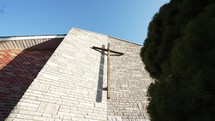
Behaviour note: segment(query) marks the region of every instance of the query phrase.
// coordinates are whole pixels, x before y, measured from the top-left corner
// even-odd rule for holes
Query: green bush
[[[171,0],[169,3],[160,8],[160,11],[155,15],[148,28],[148,35],[140,54],[143,62],[144,62],[146,70],[149,72],[151,77],[155,79],[155,82],[150,85],[148,90],[148,94],[150,102],[147,109],[152,121],[215,121],[215,0]]]

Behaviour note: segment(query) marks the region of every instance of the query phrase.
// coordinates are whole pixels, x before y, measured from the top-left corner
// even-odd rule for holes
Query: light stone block
[[[108,116],[107,119],[107,121],[123,121],[121,116]]]
[[[33,83],[31,86],[31,89],[34,90],[45,92],[47,92],[49,87],[50,86],[44,83],[35,82],[37,83]]]
[[[53,114],[57,114],[59,107],[59,105],[50,103],[41,102],[41,103],[37,111],[39,112]]]
[[[55,80],[59,80],[59,77],[57,76],[52,75],[48,74],[44,74],[42,77],[53,80],[57,81]]]

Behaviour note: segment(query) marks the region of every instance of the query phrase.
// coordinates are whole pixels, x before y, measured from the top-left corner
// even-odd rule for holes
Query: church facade
[[[137,44],[105,35],[74,28],[65,35],[28,36],[16,37],[1,37],[0,42],[0,120],[13,121],[150,121],[146,109],[148,102],[147,89],[152,80],[146,71],[139,55],[140,49],[142,46]],[[104,50],[113,51],[124,53],[121,56],[114,53],[110,53],[108,58],[108,52]],[[102,49],[95,49],[92,47],[97,47]],[[108,49],[108,43],[110,43],[110,48]],[[107,98],[109,94],[109,99]]]

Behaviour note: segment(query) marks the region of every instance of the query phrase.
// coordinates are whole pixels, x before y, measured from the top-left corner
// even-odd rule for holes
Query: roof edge
[[[103,36],[109,36],[101,33],[98,33],[93,31],[82,29],[74,27],[72,27],[71,30],[77,30],[91,33]]]
[[[142,45],[137,43],[131,42],[127,40],[122,39],[110,36],[107,36],[110,38],[117,39],[117,40],[129,43],[134,44],[140,46],[144,46]]]
[[[19,36],[0,36],[0,41],[5,41],[14,40],[18,40],[33,39],[37,39],[52,38],[63,38],[67,35],[65,34],[59,34],[55,35],[33,35]]]
[[[133,44],[140,46],[144,46],[142,45],[137,43],[131,42],[127,40],[122,39],[115,37],[114,37],[100,33],[95,32],[91,31],[78,28],[74,27],[72,27],[71,30],[74,29],[87,32],[98,34],[109,37],[115,39],[125,42]]]

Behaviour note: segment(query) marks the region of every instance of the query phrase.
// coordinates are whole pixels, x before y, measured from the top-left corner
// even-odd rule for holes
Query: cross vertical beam
[[[107,99],[110,99],[110,44],[108,41],[107,54]]]
[[[110,44],[108,41],[108,45],[107,49],[94,46],[92,47],[91,48],[96,50],[100,52],[103,51],[107,51],[107,55],[106,53],[107,57],[107,99],[110,99],[110,56],[120,56],[125,54],[123,53],[112,50],[110,50]],[[113,55],[109,54],[111,53],[116,53]]]

